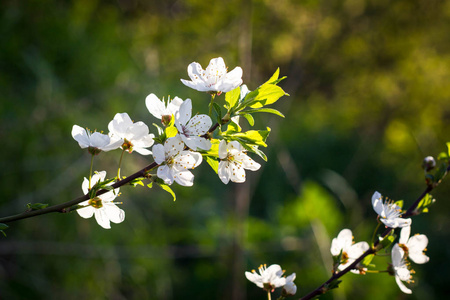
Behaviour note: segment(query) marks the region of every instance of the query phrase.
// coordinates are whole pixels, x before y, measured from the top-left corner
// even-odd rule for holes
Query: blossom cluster
[[[150,133],[148,126],[141,121],[133,122],[127,113],[117,113],[108,125],[109,133],[93,132],[75,124],[72,129],[72,135],[82,149],[87,148],[92,157],[111,150],[122,149],[117,176],[106,185],[106,171],[98,172],[92,176],[92,164],[90,177],[83,182],[83,192],[94,198],[80,204],[77,213],[84,218],[95,217],[99,225],[105,228],[110,228],[110,222],[119,223],[123,221],[126,214],[112,202],[119,195],[116,190],[97,196],[94,187],[98,190],[121,180],[120,175],[120,166],[124,152],[136,152],[142,155],[152,155],[157,169],[155,174],[146,174],[151,183],[155,182],[166,190],[171,191],[169,186],[175,182],[183,186],[193,186],[194,176],[190,170],[198,167],[205,159],[218,175],[219,179],[225,184],[232,182],[241,183],[246,180],[245,170],[257,171],[261,165],[248,156],[246,152],[251,151],[264,158],[264,154],[257,147],[266,146],[265,141],[270,130],[241,132],[239,124],[239,115],[244,113],[248,120],[251,113],[264,111],[254,108],[273,103],[286,93],[276,85],[278,81],[278,72],[267,82],[261,86],[252,94],[244,84],[241,90],[243,70],[238,66],[229,73],[223,59],[220,57],[212,59],[204,71],[198,62],[191,63],[187,68],[190,81],[181,79],[183,84],[193,89],[211,94],[210,114],[193,114],[193,100],[177,97],[160,100],[153,92],[146,97],[145,105],[152,116],[160,120],[164,128],[156,125],[159,134]],[[222,114],[220,106],[213,102],[215,96],[226,92],[225,103],[226,113]],[[217,124],[213,126],[212,113],[212,106],[217,116]],[[265,94],[258,90],[271,91],[271,98],[259,96]],[[230,121],[228,129],[222,132],[221,127]],[[282,114],[270,108],[270,113]],[[213,132],[219,126],[219,134]]]
[[[379,192],[375,192],[372,197],[372,205],[380,221],[389,229],[401,228],[399,241],[392,247],[391,256],[391,263],[388,270],[390,274],[394,275],[395,280],[399,287],[404,293],[410,294],[413,292],[402,282],[412,283],[412,271],[408,262],[410,260],[418,264],[422,264],[428,262],[429,258],[424,252],[428,243],[428,238],[424,235],[418,235],[410,236],[412,220],[409,218],[402,218],[402,210],[400,206],[392,201],[383,201],[383,197]],[[365,242],[354,243],[352,233],[350,229],[344,229],[332,241],[330,252],[338,263],[337,269],[342,271],[351,265],[367,251],[370,249],[369,243]],[[363,264],[359,262],[352,267],[351,272],[358,274],[366,274],[368,263]]]

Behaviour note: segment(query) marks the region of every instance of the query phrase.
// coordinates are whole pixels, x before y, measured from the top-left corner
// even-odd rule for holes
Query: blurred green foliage
[[[257,268],[261,263],[279,263],[288,273],[297,272],[298,295],[304,295],[329,277],[332,262],[329,252],[330,241],[343,227],[351,228],[357,241],[370,239],[376,221],[369,200],[375,190],[409,206],[425,187],[421,165],[423,157],[445,151],[445,143],[450,140],[450,90],[447,85],[450,74],[450,2],[433,0],[333,0],[329,1],[257,0],[198,1],[80,0],[72,1],[36,0],[25,1],[5,0],[0,5],[0,86],[1,187],[0,212],[3,217],[23,211],[28,203],[60,203],[81,196],[81,181],[89,173],[89,158],[69,135],[73,124],[104,131],[115,113],[126,111],[135,121],[156,122],[145,109],[144,99],[151,91],[161,98],[170,95],[193,99],[194,111],[206,113],[209,96],[186,88],[178,79],[187,77],[186,66],[196,60],[205,67],[212,57],[223,56],[230,69],[238,65],[244,69],[244,82],[252,89],[267,80],[279,66],[282,75],[289,77],[279,85],[292,96],[279,100],[275,108],[286,114],[286,119],[264,114],[255,118],[257,127],[272,127],[264,170],[248,173],[248,183],[223,185],[206,163],[195,170],[195,185],[191,188],[174,186],[178,201],[159,188],[123,188],[120,200],[127,215],[125,222],[108,230],[101,229],[93,219],[85,220],[74,214],[54,214],[11,223],[0,243],[0,299],[264,299],[265,293],[244,278],[244,271]],[[428,213],[414,218],[412,232],[426,234],[430,240],[427,253],[431,259],[428,264],[416,266],[414,294],[407,299],[443,299],[449,292],[447,271],[450,266],[449,182],[445,180],[433,195],[437,200]],[[404,299],[393,278],[386,274],[358,276],[349,273],[340,286],[323,299]],[[119,158],[118,151],[101,155],[95,162],[95,168],[113,174]],[[151,158],[134,154],[126,156],[122,173],[129,174],[148,164]],[[385,269],[388,257],[376,257],[374,261],[380,269]]]

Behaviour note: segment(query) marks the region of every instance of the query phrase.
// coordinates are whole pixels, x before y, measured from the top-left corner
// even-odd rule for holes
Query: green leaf
[[[418,213],[425,213],[429,212],[429,209],[428,209],[431,205],[435,203],[436,200],[435,200],[431,194],[426,194],[424,198],[420,201],[416,209],[414,210]]]
[[[160,135],[164,134],[164,131],[161,127],[154,123],[151,124],[156,127],[158,131],[158,135]]]
[[[217,175],[218,171],[219,161],[215,158],[208,156],[205,157],[205,158],[207,162],[215,172]]]
[[[447,147],[447,152],[449,158],[450,156],[450,142],[448,142],[446,143]]]
[[[242,114],[249,113],[249,114],[253,113],[257,113],[262,112],[271,113],[279,116],[284,118],[285,117],[282,113],[275,109],[267,108],[261,108],[257,109],[251,109],[239,112]]]
[[[147,187],[151,189],[153,186],[153,182],[149,182],[151,183],[147,184]]]
[[[220,141],[219,139],[211,139],[211,148],[207,151],[201,151],[202,155],[205,156],[218,157],[218,152]]]
[[[171,190],[170,186],[164,183],[157,182],[158,185],[164,190],[172,195],[174,201],[176,200],[176,196],[172,189]]]
[[[178,134],[178,130],[177,129],[175,126],[168,126],[167,128],[166,126],[164,133],[165,131],[165,135],[167,139],[168,138],[176,136]]]
[[[256,154],[260,157],[265,161],[267,161],[267,157],[264,153],[264,152],[259,149],[258,146],[254,145],[242,145],[245,149]]]
[[[8,227],[9,229],[9,226],[3,223],[0,223],[0,231],[5,237],[7,236],[5,232],[3,231],[6,230]]]
[[[129,184],[133,186],[134,187],[136,187],[138,185],[144,186],[144,183],[141,181],[145,179],[144,177],[139,177],[141,178],[137,178],[129,182]]]
[[[403,200],[399,200],[394,203],[395,204],[401,208],[403,208],[404,202]]]
[[[235,123],[234,121],[230,121],[227,126],[227,131],[222,134],[225,135],[234,133],[238,133],[241,132],[242,129],[239,124]]]
[[[215,113],[217,123],[221,124],[222,116],[221,108],[220,107],[217,103],[213,102],[214,113]]]
[[[238,87],[233,90],[226,93],[225,96],[225,102],[228,104],[224,106],[228,109],[226,110],[230,111],[231,109],[231,108],[235,107],[240,97],[240,87]]]
[[[380,249],[389,247],[394,241],[396,237],[397,236],[393,233],[394,231],[392,230],[390,234],[382,239],[379,237],[380,242],[379,245],[380,246],[381,244],[381,248]]]
[[[360,263],[363,267],[367,267],[371,266],[373,267],[373,265],[371,265],[371,263],[375,255],[373,254],[369,254],[371,255],[367,255]]]
[[[332,289],[338,288],[340,283],[343,281],[336,279],[335,280],[324,286],[324,290],[325,288],[327,292],[328,291]]]
[[[47,205],[49,204],[35,203],[28,203],[27,206],[28,209],[32,211],[37,210],[43,209],[49,206]],[[1,231],[1,227],[0,229]]]
[[[247,113],[242,114],[242,116],[248,121],[250,126],[254,126],[254,120],[253,116]]]
[[[260,146],[267,147],[267,144],[265,142],[270,132],[270,128],[268,127],[267,126],[267,130],[251,130],[246,132],[236,133],[231,133],[226,136],[231,140],[235,140],[239,141],[242,145],[247,144],[252,145],[256,145]]]
[[[286,94],[282,88],[276,85],[270,84],[266,84],[255,90],[257,94],[254,98],[249,101],[246,105],[252,108],[258,108],[275,103],[277,100]]]

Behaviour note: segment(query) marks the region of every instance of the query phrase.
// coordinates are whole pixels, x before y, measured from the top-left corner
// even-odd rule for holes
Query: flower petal
[[[192,103],[190,99],[186,99],[181,105],[179,110],[176,114],[176,121],[178,124],[185,125],[187,124],[191,117],[192,111]]]
[[[73,138],[78,142],[80,147],[83,149],[89,147],[90,144],[90,140],[87,132],[86,129],[83,128],[77,125],[73,125],[72,131],[71,133]]]
[[[227,142],[225,140],[221,140],[219,144],[219,148],[218,153],[219,158],[223,160],[224,159],[227,157]]]
[[[229,163],[226,161],[221,161],[219,162],[218,171],[218,175],[221,180],[224,184],[228,184],[228,183],[230,179],[230,170]]]
[[[154,94],[152,93],[146,97],[145,102],[147,108],[150,113],[156,118],[161,119],[162,115],[163,115],[165,110],[165,106],[163,102]]]
[[[170,185],[173,183],[174,179],[170,171],[170,169],[167,165],[163,165],[163,166],[158,167],[157,172],[157,176],[162,179],[163,179],[166,184]]]
[[[171,171],[174,179],[179,185],[186,186],[193,186],[194,176],[190,171],[183,169],[172,168]]]
[[[405,286],[399,277],[395,276],[395,280],[401,291],[407,294],[412,294],[412,290],[411,290]]]
[[[159,164],[163,163],[165,160],[165,150],[163,145],[161,144],[155,144],[152,149],[153,157],[156,163]]]
[[[110,223],[110,221],[105,210],[103,209],[95,209],[95,211],[94,215],[97,222],[100,226],[106,229],[110,229],[111,228]]]
[[[384,210],[384,207],[382,199],[382,195],[378,192],[377,191],[373,194],[372,199],[372,204],[375,211],[378,215],[381,215]]]

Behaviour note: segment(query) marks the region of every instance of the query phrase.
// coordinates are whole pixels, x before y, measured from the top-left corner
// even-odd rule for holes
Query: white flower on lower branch
[[[411,273],[408,267],[408,265],[404,258],[405,254],[404,250],[397,244],[395,244],[392,249],[391,256],[392,262],[392,266],[391,275],[395,275],[395,280],[399,287],[401,291],[407,294],[411,294],[413,292],[408,288],[407,288],[403,282],[404,281],[410,283],[412,278]]]
[[[336,257],[341,255],[341,259],[338,268],[339,270],[343,270],[351,264],[365,252],[369,249],[369,244],[365,241],[354,244],[353,241],[352,231],[349,229],[342,229],[338,236],[332,240],[331,248],[330,251],[332,255]],[[352,273],[359,274],[363,274],[367,270],[364,268],[357,268],[351,270]]]
[[[222,140],[219,145],[218,155],[221,161],[219,162],[218,173],[219,177],[224,184],[226,184],[231,180],[232,182],[241,183],[246,181],[245,169],[255,171],[260,168],[260,164],[255,161],[245,154],[245,149],[236,141],[232,141],[228,143],[224,140]]]
[[[72,132],[72,137],[78,142],[80,147],[83,149],[87,148],[91,154],[97,154],[103,151],[108,151],[116,149],[120,147],[121,143],[120,141],[112,141],[108,135],[103,134],[99,132],[94,132],[92,133],[88,130],[81,127],[77,125],[73,125]]]
[[[113,200],[118,196],[119,188],[112,190],[107,192],[94,198],[80,203],[79,205],[87,207],[77,209],[77,213],[84,218],[90,218],[94,215],[97,222],[100,226],[106,229],[111,229],[110,222],[117,223],[117,224],[123,222],[125,218],[125,212],[114,204]],[[100,171],[93,175],[91,179],[91,184],[94,185],[98,182],[104,181],[106,176],[106,171]],[[88,194],[89,190],[89,181],[86,177],[82,184],[82,189],[84,194]]]
[[[296,277],[296,273],[293,273],[287,277],[286,278],[286,282],[282,290],[282,296],[285,297],[289,297],[295,295],[297,291],[297,287],[293,281],[294,281]]]
[[[428,239],[425,235],[421,234],[417,234],[411,237],[410,236],[411,226],[402,228],[400,233],[399,246],[405,251],[405,255],[411,259],[414,262],[418,264],[423,264],[429,261],[429,257],[423,253],[425,252],[428,244]]]
[[[282,277],[284,273],[279,264],[273,264],[268,267],[264,264],[258,268],[259,274],[254,270],[250,272],[245,272],[245,275],[248,280],[254,283],[259,287],[265,289],[263,290],[272,291],[276,288],[284,286],[286,283],[286,278]]]
[[[180,136],[178,135],[174,137],[169,138],[165,141],[164,145],[160,144],[154,145],[152,149],[154,159],[156,163],[160,165],[157,171],[157,176],[162,179],[163,179],[166,184],[171,185],[174,181],[183,186],[193,186],[194,175],[188,169],[193,169],[202,163],[202,156],[200,153],[186,150],[183,150],[185,146]]]

